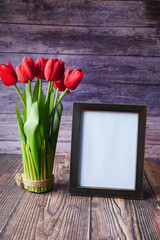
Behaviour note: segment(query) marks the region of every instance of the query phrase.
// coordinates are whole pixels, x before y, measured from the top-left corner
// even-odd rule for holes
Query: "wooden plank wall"
[[[0,63],[7,63],[8,59],[15,67],[20,64],[23,56],[32,56],[35,61],[38,56],[48,57],[58,57],[66,62],[67,67],[70,63],[72,68],[78,67],[84,69],[84,78],[82,83],[77,90],[72,93],[67,95],[63,101],[64,106],[64,110],[57,149],[57,153],[62,154],[66,154],[70,152],[72,112],[72,102],[77,101],[109,103],[146,104],[148,108],[147,121],[146,144],[146,157],[160,157],[160,1],[106,1],[94,0],[84,1],[66,0],[56,1],[48,0],[40,1],[0,0]],[[0,82],[0,94],[1,98],[0,109],[0,153],[20,153],[20,146],[18,138],[18,133],[14,107],[17,96],[13,88],[4,86]],[[23,85],[18,83],[19,88],[23,90]]]

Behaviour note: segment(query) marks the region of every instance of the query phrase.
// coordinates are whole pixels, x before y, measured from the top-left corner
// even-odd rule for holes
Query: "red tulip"
[[[30,80],[32,81],[35,78],[36,74],[36,69],[35,64],[32,58],[30,56],[28,60],[26,57],[24,57],[22,63],[22,64],[19,68],[19,66],[16,67],[17,73],[20,79],[23,83],[27,83],[29,79]]]
[[[38,57],[35,64],[36,68],[36,77],[39,79],[45,79],[44,72],[45,66],[48,60],[49,59],[44,59],[43,57],[39,58],[41,57]]]
[[[64,79],[65,75],[63,75],[63,77],[59,80],[55,82],[54,83],[54,88],[57,89],[58,87],[59,91],[65,91],[66,87],[64,84]],[[67,92],[68,93],[70,93],[69,89]]]
[[[64,74],[64,64],[66,64],[62,61],[59,61],[59,59],[52,60],[54,59],[50,58],[47,62],[45,68],[44,74],[47,81],[58,81]]]
[[[65,74],[64,85],[68,88],[72,90],[75,90],[80,83],[83,77],[83,71],[80,69],[74,69],[73,71],[69,72],[70,65],[69,67],[68,65],[68,67]]]
[[[8,86],[16,84],[18,81],[17,75],[11,63],[9,62],[8,61],[8,66],[4,64],[1,64],[0,67],[0,76],[2,81],[4,85]]]
[[[18,65],[16,68],[17,73],[19,78],[22,83],[28,83],[28,79],[23,76],[22,69],[22,65],[19,67]]]

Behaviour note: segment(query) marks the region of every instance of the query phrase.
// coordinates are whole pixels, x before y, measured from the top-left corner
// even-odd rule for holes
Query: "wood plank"
[[[0,141],[0,154],[21,154],[20,142],[18,141]],[[71,143],[70,141],[67,141],[63,142],[59,142],[57,143],[56,154],[58,155],[62,155],[69,154],[71,149]],[[156,151],[155,151],[154,154],[156,158]]]
[[[157,205],[154,199],[151,191],[145,179],[144,184],[144,200],[139,201],[135,200],[130,200],[106,198],[92,198],[91,207],[91,217],[92,221],[91,228],[92,230],[91,235],[91,239],[145,239],[149,240],[154,239],[160,239],[159,222],[159,210]]]
[[[18,141],[19,139],[18,126],[17,121],[16,114],[0,114],[0,141]],[[159,144],[160,146],[160,117],[152,117],[148,116],[147,118],[146,131],[146,144],[149,145]],[[58,141],[60,142],[71,141],[72,121],[72,116],[70,116],[62,115],[62,116],[59,133]]]
[[[160,118],[158,117],[147,117],[146,132],[146,144],[160,144]]]
[[[160,159],[153,159],[149,158],[145,160],[145,174],[147,178],[148,179],[153,191],[156,198],[159,204],[160,204]]]
[[[24,53],[55,54],[79,54],[88,55],[86,54],[95,55],[110,55],[141,56],[160,56],[160,37],[159,33],[156,28],[143,28],[111,27],[74,27],[68,26],[62,27],[58,26],[34,25],[29,25],[13,24],[0,24],[1,33],[0,38],[0,52]],[[24,32],[24,27],[25,29],[25,35]]]
[[[91,83],[85,83],[85,76],[84,79],[77,89],[72,93],[65,96],[62,102],[64,106],[63,115],[72,115],[72,108],[73,102],[85,102],[108,103],[131,104],[143,104],[147,105],[147,114],[154,116],[160,116],[160,94],[159,87],[152,85],[138,85],[130,84],[132,85],[122,84],[113,84],[109,83],[105,79],[103,84]],[[17,94],[13,88],[14,87],[6,87],[0,83],[0,94],[1,98],[0,113],[14,113],[15,105],[17,98]],[[18,86],[22,92],[23,90],[23,85],[19,83]],[[21,104],[19,104],[19,110],[23,109]],[[3,107],[5,103],[5,108]]]
[[[148,158],[160,158],[160,145],[155,145],[157,144],[153,145],[146,145],[145,148],[145,157]]]
[[[19,141],[0,141],[0,154],[21,154],[20,144]],[[159,158],[160,156],[160,145],[146,145],[145,148],[145,157],[148,158]],[[71,150],[71,143],[70,141],[67,141],[63,142],[58,142],[57,144],[56,153],[57,155],[61,155],[70,154]]]
[[[2,234],[1,239],[68,239],[89,239],[89,213],[90,203],[88,197],[72,197],[68,195],[69,164],[69,159],[62,156],[58,156],[60,157],[56,157],[54,173],[55,173],[55,182],[54,191],[49,193],[41,194],[34,194],[27,191],[24,193],[23,197],[15,209],[6,226]]]
[[[4,154],[0,154],[0,177],[8,168],[12,168],[14,164],[15,165],[16,164],[18,159],[17,156],[17,155]]]
[[[16,114],[0,114],[0,141],[9,141],[7,140],[14,141],[18,141],[19,139],[18,126],[16,116]],[[67,141],[71,141],[71,136],[72,120],[72,116],[68,116],[62,115],[61,123],[60,125],[58,141],[62,142]]]
[[[58,1],[30,1],[32,0],[25,1],[15,0],[14,2],[11,0],[0,0],[0,22],[31,24],[63,25],[72,25],[101,26],[159,26],[160,20],[160,5],[159,1],[100,1],[94,0],[90,1],[80,0],[76,1],[74,0],[68,1],[64,0]]]
[[[1,164],[3,168],[3,172],[1,168],[0,169],[1,173],[0,178],[0,224],[0,234],[7,223],[9,221],[8,220],[16,206],[19,201],[23,195],[24,193],[24,189],[20,188],[18,188],[15,182],[15,176],[17,172],[23,173],[22,162],[21,157],[20,157],[16,155],[9,155],[3,156],[5,155],[0,156],[0,166]]]
[[[65,62],[65,66],[71,65],[71,69],[77,68],[82,68],[84,72],[84,78],[82,82],[89,83],[96,83],[97,85],[102,84],[116,83],[127,84],[133,84],[160,85],[160,78],[159,57],[144,57],[110,56],[97,56],[99,55],[91,56],[72,55],[54,54],[56,55],[50,54],[35,54],[29,53],[31,54],[25,53],[21,54],[9,53],[0,53],[1,63],[7,64],[7,61],[10,61],[15,68],[17,65],[21,65],[22,60],[24,56],[28,57],[31,56],[35,61],[40,56],[47,58],[51,57],[55,58],[57,57]]]

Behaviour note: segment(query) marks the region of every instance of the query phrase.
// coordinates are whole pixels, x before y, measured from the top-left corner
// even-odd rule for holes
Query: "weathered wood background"
[[[66,66],[71,64],[72,68],[78,67],[84,69],[84,78],[82,83],[75,92],[67,95],[63,101],[64,106],[64,110],[57,149],[57,153],[62,154],[66,154],[70,152],[72,112],[72,102],[77,101],[109,103],[146,104],[148,108],[146,140],[146,157],[160,157],[160,1],[109,1],[91,0],[87,1],[65,0],[57,1],[47,0],[41,1],[21,0],[0,0],[0,63],[7,63],[8,59],[15,67],[21,63],[23,57],[31,56],[35,61],[38,56],[49,57],[58,57],[66,62]],[[12,87],[5,87],[0,82],[0,94],[1,98],[0,105],[0,153],[20,153],[20,146],[19,142],[16,118],[14,112],[15,101],[17,97],[16,93]],[[18,84],[21,90],[23,88],[23,84]]]

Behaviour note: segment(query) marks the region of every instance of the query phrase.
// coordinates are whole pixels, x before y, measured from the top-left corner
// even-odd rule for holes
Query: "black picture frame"
[[[113,104],[87,103],[75,102],[73,105],[72,131],[71,152],[70,176],[69,193],[72,195],[96,196],[107,197],[130,198],[135,199],[143,199],[143,181],[144,163],[145,143],[146,121],[147,106],[143,105],[135,105]],[[79,184],[80,166],[81,162],[80,161],[80,156],[82,149],[81,142],[80,144],[81,138],[81,116],[84,111],[93,111],[97,113],[101,112],[114,113],[137,113],[138,119],[137,147],[136,156],[135,188],[131,190],[129,189],[120,189],[97,186],[96,187],[92,186],[84,186]]]

